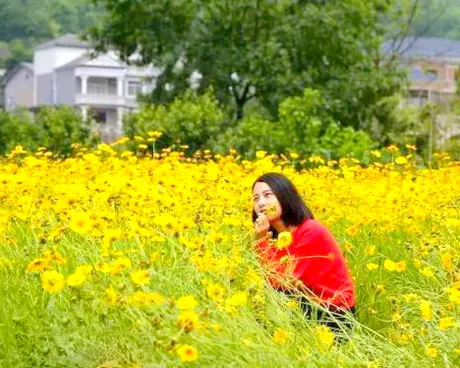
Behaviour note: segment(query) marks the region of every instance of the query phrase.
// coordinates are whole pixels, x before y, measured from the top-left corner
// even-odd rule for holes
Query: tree
[[[130,60],[134,54],[138,54],[137,63],[153,63],[162,67],[163,71],[152,96],[154,102],[168,102],[188,88],[190,75],[194,71],[199,71],[202,76],[197,92],[213,88],[220,102],[234,107],[236,120],[243,118],[245,104],[254,99],[276,118],[279,103],[288,96],[301,95],[306,87],[320,91],[325,100],[324,109],[340,124],[365,129],[375,118],[375,106],[381,98],[389,96],[399,89],[404,78],[393,63],[381,63],[381,46],[386,30],[381,21],[389,12],[394,0],[351,0],[345,1],[287,0],[135,0],[95,0],[106,8],[107,16],[101,26],[91,30],[89,37],[95,42],[98,52],[115,46],[123,59]]]

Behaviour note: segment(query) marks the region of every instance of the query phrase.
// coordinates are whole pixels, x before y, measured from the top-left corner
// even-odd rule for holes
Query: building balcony
[[[122,107],[127,105],[128,100],[123,96],[121,96],[114,94],[85,94],[77,93],[75,97],[75,102],[77,105],[98,106],[109,106]]]

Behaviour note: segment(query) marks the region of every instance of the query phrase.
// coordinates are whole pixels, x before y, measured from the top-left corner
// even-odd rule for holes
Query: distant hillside
[[[97,22],[103,12],[88,0],[0,0],[0,67],[11,67],[16,63],[30,58],[34,46],[41,42],[66,33],[79,33]]]

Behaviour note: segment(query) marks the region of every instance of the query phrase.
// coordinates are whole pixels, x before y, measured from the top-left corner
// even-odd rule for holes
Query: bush
[[[4,111],[0,111],[0,155],[4,154],[12,150],[15,146],[20,144],[28,150],[33,150],[39,147],[41,138],[40,128],[35,124],[33,122],[29,112],[24,110],[20,110],[13,114]]]
[[[220,107],[210,91],[202,95],[197,95],[190,91],[173,101],[170,105],[156,105],[144,106],[140,112],[127,117],[125,120],[123,129],[126,136],[132,139],[137,135],[144,135],[150,131],[160,131],[164,135],[157,141],[160,147],[170,146],[181,143],[189,145],[188,151],[191,152],[204,147],[208,140],[216,136],[224,128],[226,120],[224,111]]]
[[[35,123],[40,129],[42,136],[41,142],[43,146],[54,152],[64,155],[69,155],[72,151],[71,144],[76,142],[84,144],[90,144],[94,138],[91,133],[91,129],[89,123],[82,120],[81,115],[73,108],[65,106],[56,109],[49,107],[41,108],[37,114]]]
[[[72,153],[71,143],[81,143],[87,145],[93,145],[99,142],[97,137],[92,134],[89,123],[83,121],[79,113],[74,109],[70,107],[61,107],[57,108],[47,107],[42,107],[34,117],[29,111],[19,111],[12,113],[0,111],[0,154],[4,154],[8,152],[17,145],[21,145],[27,150],[33,151],[40,147],[45,147],[49,150],[66,157]]]
[[[289,98],[283,101],[279,108],[279,121],[268,120],[259,115],[247,115],[233,126],[226,124],[225,114],[216,101],[211,92],[198,96],[190,92],[177,99],[169,106],[158,105],[146,106],[138,113],[126,118],[123,131],[131,139],[138,135],[143,136],[150,131],[160,131],[164,134],[158,142],[160,147],[171,146],[180,143],[189,145],[189,152],[201,149],[208,148],[217,153],[223,153],[235,148],[244,158],[253,158],[258,149],[273,153],[295,152],[302,155],[321,154],[329,158],[336,158],[349,155],[361,158],[364,152],[372,147],[373,143],[367,134],[349,127],[343,128],[331,120],[324,107],[324,101],[319,91],[306,89],[302,96]]]
[[[269,121],[258,115],[249,115],[245,117],[234,127],[229,128],[215,138],[210,140],[207,145],[214,153],[227,153],[230,149],[234,149],[247,158],[254,158],[256,151],[263,150],[268,152],[279,153],[285,150],[286,145],[284,133],[276,123]]]
[[[321,154],[329,158],[337,158],[350,155],[356,157],[361,158],[364,152],[372,148],[375,144],[367,134],[363,131],[356,131],[351,127],[341,127],[335,122],[330,117],[324,108],[325,102],[319,91],[309,89],[305,89],[303,96],[288,98],[281,103],[279,109],[279,114],[280,120],[278,124],[284,133],[287,150],[296,152],[306,156],[314,154]]]

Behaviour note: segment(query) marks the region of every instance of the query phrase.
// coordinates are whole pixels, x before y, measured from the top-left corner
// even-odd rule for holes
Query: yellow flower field
[[[56,159],[44,150],[29,154],[18,148],[0,161],[0,367],[168,367],[181,365],[207,367],[303,367],[307,366],[354,367],[454,367],[460,363],[459,309],[460,305],[460,164],[438,155],[439,169],[415,169],[411,158],[395,152],[395,162],[387,164],[376,162],[364,167],[351,158],[327,163],[318,158],[309,159],[313,169],[297,171],[292,168],[298,157],[274,157],[259,151],[256,162],[242,161],[233,153],[223,157],[203,151],[188,159],[182,153],[168,150],[140,157],[113,146],[103,145],[91,152],[76,147],[74,158]],[[316,217],[330,228],[344,251],[357,285],[357,325],[349,343],[334,347],[330,330],[302,317],[297,302],[269,288],[254,251],[251,215],[251,184],[261,173],[279,170],[293,180]]]

